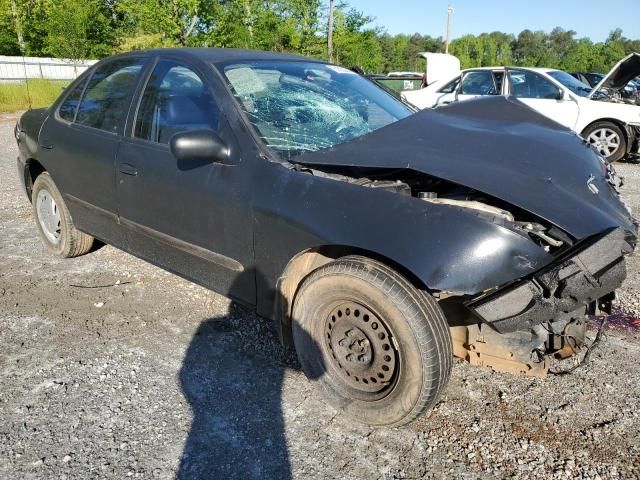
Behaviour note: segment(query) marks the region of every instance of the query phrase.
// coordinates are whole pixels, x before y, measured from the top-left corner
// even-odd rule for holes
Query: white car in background
[[[545,68],[503,67],[472,68],[440,78],[421,90],[401,92],[403,99],[419,108],[431,108],[486,95],[507,95],[515,97],[532,108],[578,133],[611,162],[619,160],[629,153],[640,153],[639,143],[640,135],[640,106],[623,98],[620,91],[632,79],[640,73],[640,54],[635,53],[626,57],[615,66],[596,87],[592,88],[563,71]]]

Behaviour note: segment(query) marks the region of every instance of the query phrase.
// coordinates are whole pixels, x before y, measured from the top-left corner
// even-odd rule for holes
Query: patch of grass
[[[14,83],[0,83],[0,112],[10,112],[26,110],[29,106],[29,96],[31,99],[31,107],[36,108],[45,107],[51,105],[69,83],[69,81],[62,81],[33,79],[28,81],[28,91],[26,82]]]

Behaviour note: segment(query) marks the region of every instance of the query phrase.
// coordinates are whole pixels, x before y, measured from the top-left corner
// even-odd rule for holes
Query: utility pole
[[[328,50],[329,62],[334,63],[333,52],[333,33],[334,11],[334,0],[329,0],[329,10],[328,27],[327,44]]]
[[[454,12],[454,8],[449,4],[447,10],[448,15],[447,16],[447,28],[446,32],[445,49],[445,53],[447,53],[448,55],[449,50],[450,38],[451,26],[451,22],[452,16]]]

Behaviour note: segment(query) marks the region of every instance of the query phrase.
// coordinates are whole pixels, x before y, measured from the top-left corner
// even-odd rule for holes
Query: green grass
[[[0,112],[12,112],[26,110],[29,106],[29,96],[31,99],[31,107],[36,108],[49,106],[60,94],[64,88],[71,82],[67,81],[41,80],[29,80],[27,94],[27,84],[23,82],[19,83],[0,83]]]

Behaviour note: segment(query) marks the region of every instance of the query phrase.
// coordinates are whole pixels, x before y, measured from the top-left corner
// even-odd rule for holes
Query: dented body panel
[[[289,172],[274,164],[264,166],[271,173],[261,177],[273,179],[263,184],[270,190],[275,190],[289,200],[283,204],[280,196],[261,195],[263,201],[255,206],[256,222],[256,237],[262,240],[256,244],[256,261],[270,268],[266,278],[272,279],[281,273],[289,260],[299,252],[320,247],[333,245],[351,247],[383,257],[401,266],[418,279],[426,288],[473,294],[530,274],[552,261],[553,257],[535,244],[527,237],[492,222],[470,210],[444,205],[435,205],[413,197],[314,176],[303,172]]]

